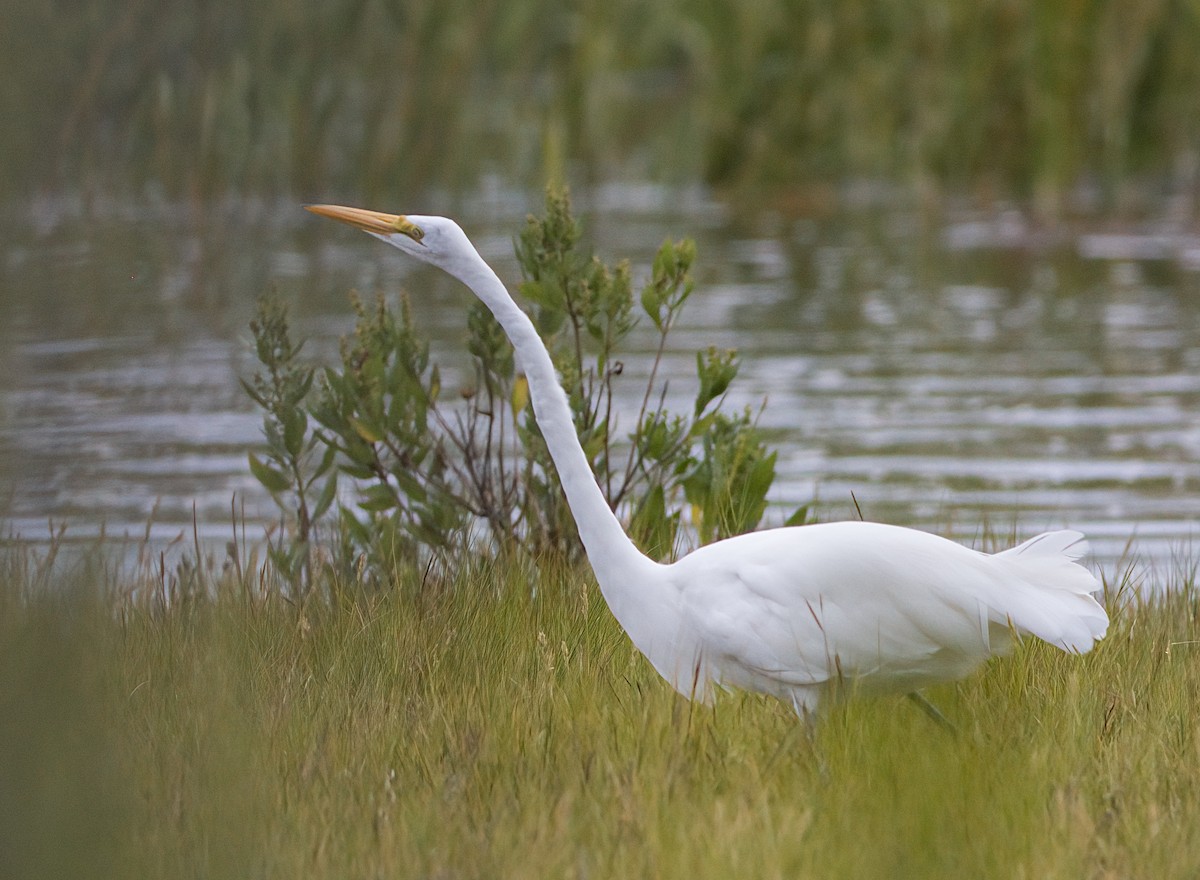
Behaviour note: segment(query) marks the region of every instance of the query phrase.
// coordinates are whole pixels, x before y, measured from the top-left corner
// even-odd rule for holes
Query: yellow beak
[[[341,221],[367,232],[388,235],[399,232],[419,242],[424,237],[424,232],[404,216],[356,208],[333,205],[305,205],[306,209],[318,215]]]

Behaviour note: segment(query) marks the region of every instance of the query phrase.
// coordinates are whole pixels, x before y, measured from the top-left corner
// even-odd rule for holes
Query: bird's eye
[[[420,243],[424,236],[424,231],[416,224],[411,221],[403,215],[397,215],[392,218],[391,227],[397,232],[401,233]]]

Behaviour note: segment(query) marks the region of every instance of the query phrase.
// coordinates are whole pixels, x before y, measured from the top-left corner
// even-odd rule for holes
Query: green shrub
[[[336,450],[311,429],[304,404],[313,385],[314,369],[299,362],[301,345],[291,341],[285,306],[275,297],[262,298],[257,314],[250,326],[255,340],[257,357],[266,369],[241,385],[264,413],[263,430],[266,443],[262,458],[251,451],[248,462],[253,475],[268,491],[286,517],[273,539],[269,533],[268,553],[280,573],[291,583],[307,583],[311,576],[311,545],[314,523],[322,518],[336,497],[337,475],[332,467]]]
[[[530,405],[527,381],[516,372],[513,351],[496,321],[479,301],[468,310],[467,343],[474,367],[474,385],[457,404],[443,400],[440,375],[403,299],[395,309],[380,298],[370,307],[352,296],[358,321],[353,336],[343,341],[340,368],[325,368],[314,388],[314,368],[299,364],[300,347],[289,338],[283,305],[266,296],[251,327],[265,371],[244,385],[263,410],[267,448],[262,458],[252,453],[249,465],[292,524],[290,544],[275,542],[276,563],[299,576],[316,521],[333,506],[338,472],[352,479],[337,520],[350,554],[380,572],[428,553],[441,560],[463,556],[446,552],[484,543],[493,550],[578,556],[581,550],[575,526]],[[760,523],[774,476],[775,453],[767,451],[749,410],[733,416],[723,409],[724,397],[739,368],[735,351],[710,348],[696,354],[698,389],[691,413],[669,413],[664,404],[666,380],[659,373],[669,335],[694,287],[690,272],[696,249],[690,240],[662,244],[638,301],[659,337],[636,421],[624,434],[612,412],[624,366],[617,355],[637,321],[629,263],[607,266],[586,249],[565,193],[550,192],[544,217],[529,219],[515,246],[523,277],[519,289],[562,377],[580,441],[598,482],[613,508],[627,514],[632,535],[652,557],[669,557],[683,542],[681,501],[689,501],[695,533],[705,542],[754,529]]]

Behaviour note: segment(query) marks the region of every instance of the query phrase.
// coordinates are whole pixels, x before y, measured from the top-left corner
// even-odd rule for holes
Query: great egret
[[[490,309],[510,339],[527,378],[534,411],[600,587],[613,614],[638,649],[676,690],[688,698],[710,701],[717,688],[737,687],[775,695],[805,717],[842,681],[866,692],[910,692],[929,684],[963,677],[984,660],[1009,648],[1014,635],[1032,634],[1067,652],[1085,653],[1107,632],[1108,616],[1092,594],[1101,588],[1094,576],[1076,561],[1087,549],[1082,535],[1073,531],[1051,531],[991,556],[923,531],[875,523],[852,521],[765,530],[705,545],[671,564],[660,564],[643,555],[627,536],[597,484],[575,432],[568,403],[548,353],[531,322],[455,222],[439,216],[396,215],[339,206],[312,205],[309,211],[348,223],[459,279]]]

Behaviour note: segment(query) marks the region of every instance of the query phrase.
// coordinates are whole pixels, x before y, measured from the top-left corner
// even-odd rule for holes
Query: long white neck
[[[552,361],[531,320],[514,302],[501,281],[472,247],[473,260],[455,265],[450,271],[471,289],[495,316],[513,345],[528,380],[535,415],[557,471],[586,552],[610,607],[627,630],[632,629],[624,618],[636,612],[641,600],[653,597],[636,595],[639,590],[652,590],[639,576],[660,567],[640,552],[626,534],[599,487],[578,438],[566,395],[559,382]]]

